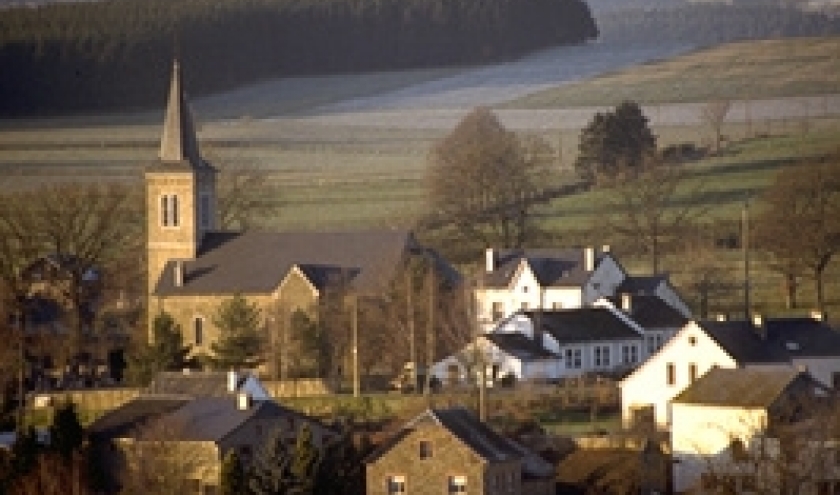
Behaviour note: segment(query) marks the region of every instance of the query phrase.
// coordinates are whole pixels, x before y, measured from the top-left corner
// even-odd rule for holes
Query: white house
[[[810,413],[798,413],[804,405],[811,404],[814,412],[818,411],[817,404],[827,396],[826,389],[808,374],[791,368],[774,370],[714,368],[674,398],[672,402],[673,427],[671,436],[674,461],[674,492],[720,493],[715,489],[723,484],[729,487],[728,493],[780,493],[779,474],[783,472],[773,460],[778,457],[780,431],[793,431],[793,425],[806,423]]]
[[[821,317],[816,314],[809,318],[783,318],[765,319],[757,316],[751,321],[725,321],[689,322],[657,352],[620,383],[623,421],[626,427],[638,421],[652,421],[660,428],[669,428],[672,424],[668,402],[694,381],[714,367],[729,368],[794,369],[807,370],[820,382],[833,388],[840,379],[840,334],[823,322]]]
[[[579,308],[589,306],[599,299],[605,297],[613,297],[623,293],[655,295],[688,316],[688,307],[664,277],[631,277],[623,268],[605,246],[599,253],[594,247],[573,249],[495,250],[491,248],[485,251],[485,269],[479,280],[476,296],[479,320],[485,333],[491,331],[503,319],[519,311]]]
[[[601,306],[558,310],[537,310],[520,312],[502,321],[494,331],[479,337],[476,344],[471,344],[461,351],[433,365],[432,372],[444,385],[466,380],[478,356],[482,356],[488,367],[488,376],[496,380],[510,373],[518,380],[551,380],[574,377],[589,373],[621,373],[633,368],[644,360],[644,330],[621,311],[607,303]],[[478,348],[482,354],[476,354]]]
[[[561,364],[560,357],[546,349],[529,334],[512,332],[510,333],[492,333],[479,336],[475,342],[468,345],[462,350],[434,364],[431,368],[432,375],[438,378],[444,386],[460,385],[471,383],[477,378],[482,360],[485,362],[487,382],[491,386],[507,375],[512,375],[518,381],[525,379],[535,379],[554,380],[560,377]],[[470,378],[471,372],[477,375]]]

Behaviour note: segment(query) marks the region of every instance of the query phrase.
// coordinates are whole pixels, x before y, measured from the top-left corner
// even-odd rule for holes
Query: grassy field
[[[626,99],[631,99],[644,104],[653,104],[679,102],[701,102],[717,99],[741,100],[840,93],[840,38],[805,38],[734,43],[700,51],[669,60],[633,68],[585,81],[539,92],[507,103],[503,108],[549,108],[583,106],[614,105]]]

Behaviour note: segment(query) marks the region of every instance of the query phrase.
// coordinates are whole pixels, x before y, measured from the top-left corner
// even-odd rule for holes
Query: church
[[[383,294],[413,258],[428,264],[446,276],[457,280],[458,274],[435,252],[420,245],[410,231],[393,229],[317,232],[220,231],[218,227],[217,196],[216,185],[218,170],[202,158],[193,120],[184,90],[177,60],[174,65],[160,146],[159,159],[145,168],[147,236],[148,323],[161,311],[171,314],[184,331],[184,343],[193,346],[194,353],[211,354],[210,345],[220,336],[212,321],[214,313],[222,301],[239,294],[261,309],[268,338],[272,339],[272,319],[281,312],[301,310],[316,316],[319,303],[331,287],[339,286],[344,293],[366,295]]]

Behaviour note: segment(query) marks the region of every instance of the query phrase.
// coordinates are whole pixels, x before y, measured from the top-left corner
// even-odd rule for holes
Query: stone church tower
[[[216,169],[201,158],[192,116],[183,90],[179,65],[175,60],[163,129],[158,161],[145,168],[147,229],[147,271],[149,304],[167,261],[196,259],[204,233],[217,229],[216,194]]]

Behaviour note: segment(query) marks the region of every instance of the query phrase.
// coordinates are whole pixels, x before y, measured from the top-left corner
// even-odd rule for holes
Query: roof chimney
[[[816,321],[821,322],[825,320],[825,316],[824,313],[818,310],[813,310],[815,311],[811,311],[810,315],[812,319]]]
[[[593,246],[587,246],[584,251],[584,267],[585,271],[590,272],[594,271],[595,267],[595,250]]]
[[[182,260],[176,260],[174,263],[174,280],[173,282],[175,287],[182,287],[184,279],[184,264]]]
[[[495,269],[495,253],[493,248],[486,248],[485,253],[485,269],[487,273],[492,273]]]
[[[228,373],[228,377],[227,384],[228,392],[235,392],[237,388],[237,384],[238,380],[237,372],[231,369]]]
[[[758,314],[754,314],[752,318],[752,322],[753,326],[762,340],[766,340],[767,336],[767,332],[762,315]]]
[[[611,248],[611,246],[607,244],[604,244],[602,247],[602,252],[605,253],[609,253]]]
[[[628,313],[632,311],[632,295],[629,293],[621,293],[621,309]]]
[[[251,395],[245,392],[241,392],[237,394],[237,410],[244,411],[249,409],[251,405]]]

